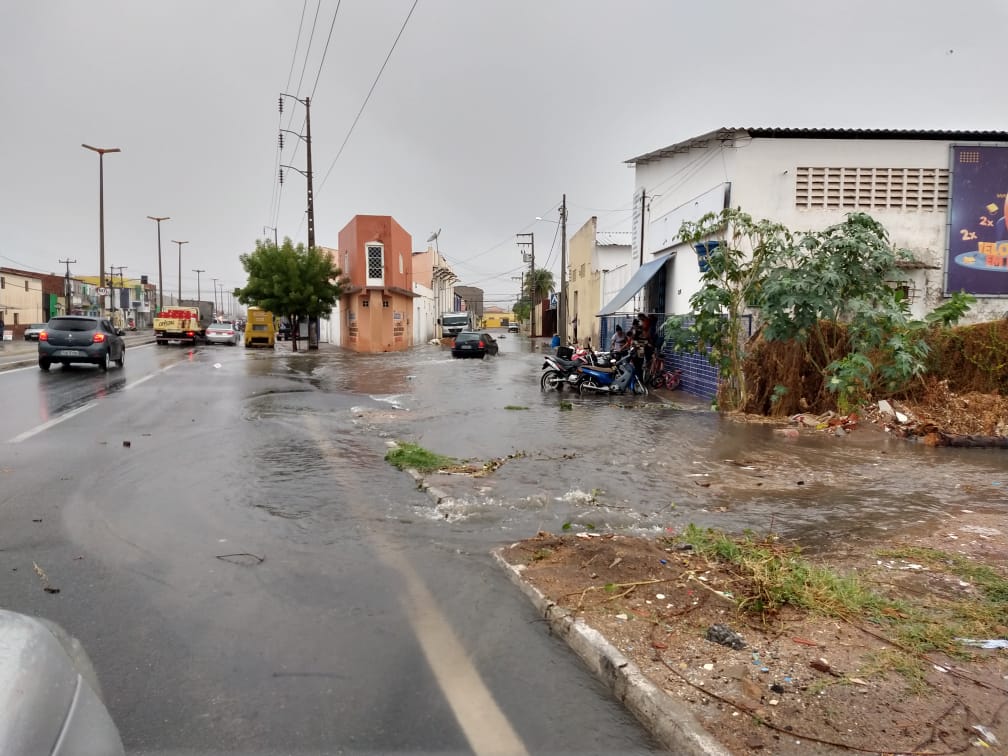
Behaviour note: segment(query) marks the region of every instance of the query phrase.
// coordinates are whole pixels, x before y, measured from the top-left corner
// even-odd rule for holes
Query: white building
[[[681,223],[729,207],[739,207],[754,218],[777,221],[795,232],[818,229],[841,222],[849,212],[865,211],[885,226],[895,247],[910,250],[915,260],[893,284],[906,288],[913,314],[919,318],[956,290],[972,292],[978,300],[966,319],[971,323],[1001,317],[1008,306],[1008,228],[1005,223],[1008,188],[1008,132],[753,128],[729,127],[700,135],[627,160],[635,169],[635,196],[640,222],[635,219],[633,249],[642,251],[639,271],[609,303],[617,310],[644,288],[647,311],[682,314],[690,312],[689,299],[699,286],[698,255],[676,238]]]

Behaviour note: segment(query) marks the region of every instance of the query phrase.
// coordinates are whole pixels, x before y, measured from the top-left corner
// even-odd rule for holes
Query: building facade
[[[705,213],[737,206],[755,218],[777,221],[796,232],[819,229],[841,222],[849,212],[866,212],[887,228],[892,246],[909,251],[913,259],[890,284],[905,290],[913,316],[922,317],[955,291],[966,290],[978,300],[964,322],[985,321],[1003,315],[1008,289],[1008,262],[999,266],[998,244],[1004,241],[1008,250],[1008,229],[1005,225],[1005,200],[1008,189],[1008,132],[722,128],[628,160],[635,169],[635,207],[642,207],[633,245],[642,247],[642,264],[667,257],[644,285],[648,310],[680,314],[689,313],[689,299],[699,286],[700,272],[696,253],[681,243],[676,235],[683,220],[696,220]],[[664,279],[659,287],[650,282],[660,274]]]
[[[348,282],[348,286],[340,300],[340,345],[351,350],[365,352],[403,351],[413,345],[413,327],[414,307],[412,238],[391,216],[357,215],[340,231],[337,262]]]
[[[601,307],[624,286],[629,278],[631,250],[629,232],[599,232],[597,217],[592,216],[570,239],[568,246],[567,299],[571,322],[570,335],[582,344],[587,337],[597,349],[601,344],[601,324],[597,316]]]

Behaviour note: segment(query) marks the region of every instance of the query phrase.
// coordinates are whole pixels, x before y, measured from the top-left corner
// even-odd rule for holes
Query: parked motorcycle
[[[610,364],[608,353],[596,353],[588,349],[580,348],[571,352],[571,359],[556,354],[546,355],[542,366],[541,383],[541,391],[552,390],[562,391],[565,386],[569,386],[573,389],[577,388],[581,378],[578,368],[584,365],[603,365]]]
[[[578,368],[579,376],[577,383],[578,390],[583,395],[591,393],[618,393],[622,394],[628,392],[640,395],[647,395],[648,391],[637,372],[629,353],[621,359],[613,366],[609,368],[590,365],[583,365]],[[569,379],[572,384],[574,379]]]

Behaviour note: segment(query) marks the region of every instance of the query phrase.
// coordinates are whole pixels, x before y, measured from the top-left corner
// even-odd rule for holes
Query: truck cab
[[[442,334],[443,337],[453,337],[463,330],[471,330],[475,327],[472,318],[472,313],[463,311],[444,313],[441,318]]]

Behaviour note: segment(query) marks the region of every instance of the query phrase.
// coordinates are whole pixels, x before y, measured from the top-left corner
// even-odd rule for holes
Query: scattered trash
[[[969,646],[979,647],[985,649],[1008,649],[1008,639],[997,639],[979,640],[963,638],[956,638],[955,640]]]
[[[770,699],[767,703],[771,706],[776,706],[780,703],[778,699]]]
[[[217,555],[215,558],[235,564],[248,566],[252,566],[263,563],[266,558],[245,551],[240,553]]]
[[[125,448],[130,448],[131,446],[131,441],[127,440],[122,441],[122,446]]]
[[[775,693],[782,694],[786,691],[781,684],[777,683],[773,683],[770,687],[771,691]]]
[[[713,671],[714,667],[714,663],[706,663],[703,665],[703,669],[707,671]]]
[[[998,741],[993,732],[983,725],[973,725],[971,728],[980,734],[984,741],[990,745],[997,745]]]
[[[42,582],[44,591],[53,594],[60,593],[60,589],[50,585],[49,578],[41,567],[37,563],[33,561],[33,566],[36,573],[40,578]]]
[[[220,369],[222,366],[222,364],[220,363],[216,363],[212,366],[216,369]]]
[[[654,597],[658,600],[663,600],[666,598],[665,594],[659,593]]]
[[[865,687],[869,686],[868,682],[860,678],[853,677],[848,679],[848,681],[854,684]]]
[[[622,563],[622,557],[618,556],[610,563],[608,568],[611,569],[615,568],[621,561]]]
[[[938,665],[932,665],[935,670],[940,673],[947,673],[948,669],[942,666]]]
[[[746,645],[744,638],[723,624],[715,624],[708,628],[706,635],[707,640],[721,644],[736,650],[745,649]]]
[[[34,523],[40,523],[44,520],[41,518],[33,518],[32,521]]]
[[[814,641],[799,637],[792,637],[792,641],[801,645],[804,645],[812,647],[818,647],[822,645]]]
[[[628,620],[628,615],[624,613],[614,615],[616,619],[624,621]]]

